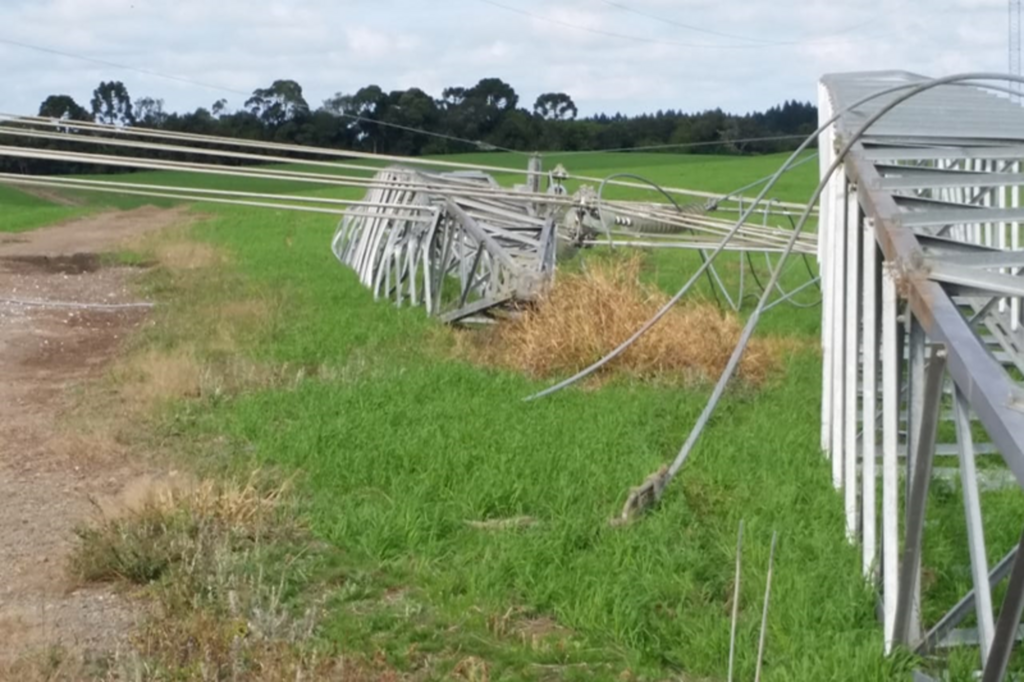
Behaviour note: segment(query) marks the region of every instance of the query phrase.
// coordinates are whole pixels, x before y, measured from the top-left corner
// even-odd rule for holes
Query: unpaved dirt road
[[[94,441],[77,439],[61,417],[75,404],[75,388],[99,376],[127,337],[146,318],[146,308],[120,308],[122,304],[138,302],[128,286],[134,273],[128,268],[102,268],[97,254],[112,250],[123,240],[185,222],[183,210],[147,208],[104,214],[28,233],[0,235],[0,664],[52,645],[106,651],[116,648],[133,626],[135,616],[125,600],[106,589],[73,589],[65,574],[66,557],[74,541],[73,529],[95,512],[89,497],[114,494],[141,470],[122,453],[95,451],[105,449]]]

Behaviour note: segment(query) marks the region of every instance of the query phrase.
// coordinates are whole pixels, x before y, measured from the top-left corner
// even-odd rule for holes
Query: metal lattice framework
[[[1024,610],[1024,562],[1015,561],[1024,537],[994,567],[989,565],[980,497],[991,486],[1024,486],[1024,253],[1021,249],[1024,110],[1010,99],[1017,89],[973,86],[967,77],[936,82],[905,72],[828,75],[820,83],[822,191],[818,235],[802,233],[813,213],[807,206],[656,187],[670,203],[604,200],[605,186],[651,190],[651,183],[571,175],[559,167],[547,175],[532,158],[520,186],[503,188],[492,178],[508,168],[370,154],[28,117],[0,117],[0,156],[297,183],[325,192],[289,194],[160,185],[116,179],[0,175],[1,182],[330,214],[341,218],[332,242],[333,252],[377,298],[420,307],[445,322],[488,321],[487,315],[506,306],[536,300],[554,280],[556,259],[591,246],[689,249],[702,254],[702,266],[662,311],[604,359],[538,396],[564,388],[612,358],[643,334],[705,273],[734,309],[744,302],[742,259],[738,292],[730,292],[714,268],[715,258],[724,251],[763,253],[773,273],[721,379],[668,474],[676,475],[708,422],[790,255],[819,257],[822,293],[823,388],[821,446],[831,459],[834,486],[844,494],[846,536],[863,548],[863,574],[880,587],[886,647],[908,646],[922,653],[964,642],[978,643],[986,682],[1003,679]],[[973,589],[935,623],[922,623],[922,555],[929,487],[936,477],[961,481]],[[1009,589],[996,621],[992,586],[1009,577]],[[332,189],[365,191],[361,199],[342,198]],[[768,183],[760,198],[795,161],[797,152]],[[972,613],[979,623],[973,631],[959,628]],[[946,456],[958,459],[955,468],[935,464]],[[978,469],[979,456],[1000,464]],[[799,292],[778,290],[779,303]]]
[[[804,205],[774,201],[758,205],[756,212],[742,195],[726,196],[677,188],[662,188],[631,175],[632,180],[571,175],[560,166],[545,174],[539,157],[533,156],[522,175],[527,182],[510,188],[498,185],[493,175],[514,172],[507,168],[434,159],[419,159],[129,127],[0,114],[0,156],[136,170],[170,170],[198,177],[298,182],[314,190],[364,188],[363,199],[341,198],[338,193],[271,193],[131,182],[131,176],[104,179],[0,173],[0,182],[338,215],[343,216],[331,247],[341,262],[352,268],[376,297],[419,306],[446,322],[483,321],[496,309],[534,300],[554,281],[556,259],[593,246],[683,249],[705,252],[716,249],[763,254],[770,268],[772,255],[782,253],[792,233],[792,216],[806,209]],[[735,310],[742,306],[752,263],[741,263],[738,290],[730,290],[712,265],[707,275],[718,294]],[[671,203],[604,200],[605,187],[657,190]],[[815,235],[800,235],[794,250],[806,257],[817,252]],[[778,290],[780,303],[818,283],[814,275],[794,291]],[[380,162],[394,163],[371,178],[365,172]],[[580,186],[571,196],[565,187],[570,181]],[[732,215],[748,216],[738,227]],[[549,186],[541,192],[542,178],[547,175]]]
[[[397,166],[379,172],[361,203],[375,208],[350,211],[340,224],[333,241],[333,251],[341,262],[354,270],[376,297],[426,307],[428,313],[448,322],[487,320],[481,315],[507,304],[535,301],[554,281],[556,258],[570,256],[579,249],[597,246],[694,250],[707,257],[707,251],[720,246],[731,252],[762,252],[771,268],[771,254],[782,253],[793,232],[779,224],[795,208],[793,204],[766,203],[732,235],[734,220],[710,213],[740,211],[744,208],[743,198],[712,198],[677,206],[647,202],[605,201],[588,185],[569,197],[554,183],[546,195],[524,189],[502,192],[492,176],[480,173],[437,173]],[[712,264],[708,270],[709,279],[730,305],[738,310],[744,297],[742,276],[750,264],[741,261],[739,292],[730,291]],[[794,252],[808,257],[817,251],[816,235],[800,235]],[[780,291],[780,302],[818,283],[811,276],[797,291]],[[476,196],[487,187],[496,194]]]
[[[454,323],[512,301],[534,301],[554,275],[556,230],[554,216],[538,217],[529,202],[515,201],[516,197],[474,198],[458,192],[479,187],[498,187],[490,176],[432,175],[398,166],[379,172],[375,179],[379,186],[369,191],[366,200],[385,207],[369,214],[345,215],[331,245],[337,258],[357,272],[361,282],[377,296],[392,299],[397,304],[425,305],[428,313]],[[434,189],[443,185],[452,191],[442,194]],[[448,277],[456,279],[458,286],[449,286]]]
[[[1024,608],[1024,562],[1016,562],[1017,545],[996,566],[989,566],[980,498],[990,486],[1024,485],[1024,331],[1020,307],[1024,292],[1020,189],[1024,181],[1024,111],[1001,92],[957,81],[931,87],[923,77],[901,72],[829,75],[821,80],[819,113],[824,121],[839,113],[839,119],[819,138],[823,170],[831,164],[841,146],[854,142],[839,171],[831,178],[821,203],[821,260],[824,292],[822,446],[831,458],[834,485],[844,492],[847,535],[863,546],[863,572],[880,585],[886,646],[904,645],[923,653],[959,643],[979,643],[985,681],[1003,679]],[[934,478],[959,478],[962,488],[973,588],[936,623],[921,622],[921,565],[929,487]],[[992,601],[992,587],[1009,575],[1010,586],[996,622]],[[955,443],[939,443],[941,421],[952,421]],[[935,463],[942,456],[956,456],[959,466],[948,471]],[[989,465],[981,476],[976,459],[993,457],[1003,466]],[[957,630],[969,614],[977,616],[976,630]],[[850,110],[852,104],[886,89],[891,92]]]

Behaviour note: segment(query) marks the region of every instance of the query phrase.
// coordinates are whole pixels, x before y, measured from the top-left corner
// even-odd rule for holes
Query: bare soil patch
[[[188,208],[166,209],[148,206],[131,210],[96,214],[53,226],[18,235],[6,243],[0,244],[0,258],[51,256],[68,256],[85,253],[100,253],[129,240],[185,222],[189,219]]]
[[[77,253],[70,255],[49,256],[43,255],[33,255],[11,256],[6,259],[9,269],[14,272],[30,273],[38,271],[48,274],[70,274],[75,275],[94,272],[100,269],[102,265],[100,257],[96,254],[90,253]]]
[[[125,341],[145,319],[146,309],[117,307],[137,301],[128,284],[137,270],[125,267],[103,267],[98,254],[113,249],[128,237],[165,228],[186,219],[184,211],[149,208],[98,215],[27,233],[0,243],[0,407],[0,533],[0,677],[7,663],[53,646],[84,650],[113,651],[121,644],[137,620],[129,601],[109,588],[76,589],[66,578],[66,558],[74,542],[73,530],[97,510],[90,500],[114,496],[142,472],[115,440],[70,432],[62,418],[76,402],[75,389],[100,375]]]

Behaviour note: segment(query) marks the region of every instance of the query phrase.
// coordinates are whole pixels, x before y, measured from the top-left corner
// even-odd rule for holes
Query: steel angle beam
[[[971,633],[953,630],[972,611],[979,621],[976,636],[987,681],[1003,679],[1010,649],[1017,639],[1024,602],[1024,565],[1014,567],[1009,594],[994,620],[990,583],[1009,574],[1012,561],[1003,561],[990,572],[986,556],[980,497],[986,485],[973,460],[982,452],[997,452],[1006,466],[1005,476],[1024,489],[1024,390],[1018,370],[1024,368],[1024,317],[1020,314],[1024,290],[1024,253],[1020,245],[1024,216],[1019,194],[1024,182],[1024,110],[981,89],[966,87],[929,91],[880,116],[866,136],[854,141],[824,197],[851,185],[871,239],[862,252],[880,251],[884,265],[880,302],[869,269],[855,258],[843,258],[841,247],[851,226],[822,208],[823,276],[827,296],[838,302],[843,285],[857,287],[856,268],[862,269],[860,305],[837,305],[824,329],[863,329],[863,343],[878,344],[875,334],[881,328],[881,362],[850,334],[846,354],[861,366],[844,381],[855,388],[846,410],[823,410],[823,447],[834,459],[850,457],[836,437],[860,426],[877,435],[875,421],[881,414],[882,498],[880,579],[887,652],[898,642],[925,651],[964,640]],[[920,560],[926,539],[924,520],[930,480],[941,474],[934,467],[935,457],[949,454],[959,457],[974,591],[926,634],[920,634]],[[927,80],[912,74],[848,74],[823,78],[821,103],[826,115],[900,81],[912,85]],[[928,371],[924,362],[927,348],[942,348],[953,391],[957,444],[936,444],[936,425],[944,410],[941,368],[935,355]],[[852,114],[842,113],[822,143],[830,151],[861,133],[862,124],[882,108],[877,101]],[[863,442],[856,453],[861,467],[839,485],[863,484],[865,498],[876,493],[875,461],[870,470],[863,456],[876,453]],[[844,386],[825,362],[823,403]],[[865,559],[877,556],[874,520],[871,529],[851,539],[873,543],[864,552]],[[843,341],[823,333],[824,350],[843,355]],[[972,428],[983,425],[989,443],[974,443]],[[899,458],[905,451],[908,488],[900,481]],[[883,410],[875,414],[880,373]],[[905,426],[897,417],[906,410]]]
[[[942,259],[929,259],[922,263],[928,278],[944,285],[953,285],[946,290],[954,295],[983,297],[987,295],[994,295],[1019,297],[1024,296],[1024,281],[1021,277],[991,272],[983,268],[958,265]]]
[[[887,261],[903,268],[899,286],[916,318],[920,321],[930,339],[946,346],[949,373],[965,395],[1020,484],[1024,488],[1024,414],[1011,408],[1011,397],[1016,395],[1017,386],[976,335],[949,295],[919,267],[923,260],[923,249],[915,234],[904,221],[906,214],[900,211],[890,193],[877,189],[879,176],[872,163],[862,155],[862,149],[855,148],[848,157],[845,165],[848,173],[862,189],[859,197],[866,214],[873,218],[877,240]]]
[[[489,298],[480,300],[450,312],[440,315],[441,322],[452,323],[458,322],[507,303],[513,299],[510,297],[503,297],[505,298],[493,299]]]
[[[917,242],[928,256],[944,258],[948,255],[962,255],[974,254],[978,255],[989,254],[996,256],[1005,253],[1010,253],[985,245],[961,241],[945,236],[916,232]]]
[[[923,194],[915,194],[893,193],[892,195],[897,204],[912,214],[937,211],[961,211],[965,209],[977,211],[981,211],[982,207],[969,202],[947,200],[934,198]],[[987,186],[978,192],[977,200],[994,191],[993,187]]]
[[[966,206],[962,208],[955,208],[905,212],[902,217],[901,224],[905,227],[918,227],[941,226],[949,224],[972,224],[983,223],[1012,222],[1024,220],[1024,208],[1008,209],[999,209],[971,208]],[[898,204],[901,197],[894,195],[888,195],[889,199]],[[1020,152],[1024,156],[1024,148]]]
[[[1024,267],[1024,250],[1011,251],[1005,250],[991,249],[983,252],[948,256],[941,257],[941,264],[974,268],[987,268]]]
[[[1005,186],[1024,186],[1024,174],[989,173],[952,171],[908,166],[885,166],[878,169],[883,175],[880,187],[889,191],[948,188],[985,188]]]
[[[1005,160],[1021,161],[1021,150],[1019,146],[986,147],[982,146],[948,146],[944,148],[941,144],[942,140],[933,140],[931,146],[922,148],[896,147],[869,147],[866,143],[863,155],[869,161],[933,161],[955,159],[959,160],[968,159]]]
[[[976,610],[976,589],[971,589],[955,606],[928,631],[916,649],[917,654],[927,654],[941,647],[948,636]],[[1014,565],[1018,550],[1016,545],[1012,550],[991,569],[988,576],[988,590],[993,590],[1010,572]]]
[[[385,297],[399,304],[425,305],[428,313],[450,323],[481,314],[514,300],[523,301],[535,297],[553,275],[555,229],[552,219],[536,216],[536,196],[520,202],[515,196],[481,199],[471,191],[482,186],[498,186],[488,175],[428,174],[393,166],[378,173],[367,197],[378,208],[367,214],[346,214],[337,230],[331,247],[340,261],[356,271],[362,283],[373,290],[375,297]],[[407,219],[412,212],[427,213],[431,221]]]
[[[1020,548],[1024,543],[1024,533],[1022,535],[1009,577],[1009,582],[992,638],[991,647],[982,678],[983,682],[998,682],[1005,677],[1013,647],[1017,640],[1022,615],[1024,615],[1024,561],[1020,561],[1021,553]]]

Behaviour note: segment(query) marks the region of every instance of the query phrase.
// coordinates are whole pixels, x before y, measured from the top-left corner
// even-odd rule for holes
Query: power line
[[[189,78],[136,67],[120,63],[27,43],[7,38],[0,37],[0,43],[21,48],[64,57],[154,77],[247,97],[253,94],[219,85],[215,85]],[[348,119],[406,131],[470,145],[482,149],[490,149],[512,153],[524,154],[525,153],[477,140],[473,140],[399,124],[371,119],[353,114],[338,112],[338,116]]]
[[[801,40],[777,41],[721,32],[706,28],[689,24],[638,9],[613,0],[598,0],[606,5],[665,24],[701,33],[739,40],[747,41],[765,46],[785,46],[822,44],[826,40],[854,31],[874,23],[878,17],[874,16],[870,19],[848,27],[842,30],[829,33],[824,40]],[[888,13],[893,12],[895,8],[887,8]]]
[[[471,145],[484,150],[493,150],[522,155],[529,155],[529,153],[477,140],[476,141],[451,135],[429,131],[414,127],[362,117],[357,115],[338,112],[338,116],[362,122],[370,123],[414,133],[426,135],[437,138],[449,140]]]
[[[4,44],[136,73],[246,97],[252,94],[225,86],[212,84],[190,78],[132,66],[125,64],[0,37],[0,44]],[[524,155],[530,153],[478,140],[472,140],[449,134],[436,132],[386,121],[382,121],[344,112],[336,112],[337,116],[359,122],[394,129],[465,144],[481,149]],[[581,152],[560,152],[564,154],[575,154],[634,151],[711,146],[730,142],[741,143],[803,138],[797,135],[784,135],[741,139],[737,140],[656,145],[580,151]],[[489,0],[480,1],[531,16],[536,16]]]
[[[18,41],[7,38],[0,37],[0,43],[22,48],[92,63],[113,68],[135,72],[141,74],[230,93],[247,97],[252,94],[222,86],[210,84],[184,77],[167,74],[91,57]]]
[[[546,17],[532,12],[504,4],[495,0],[478,0],[482,3],[537,20],[573,29],[613,38],[648,44],[653,44],[680,47],[701,48],[738,49],[757,47],[762,47],[759,45],[695,44],[661,40],[617,33],[571,23],[550,17]]]
[[[682,148],[695,148],[734,143],[742,143],[774,141],[797,139],[805,139],[807,135],[799,134],[765,136],[711,141],[666,144],[587,150],[560,152],[551,152],[560,156],[618,152],[647,151]]]
[[[693,31],[710,35],[765,44],[778,44],[773,41],[768,41],[761,39],[720,32],[713,30],[680,22],[643,11],[612,0],[599,0],[609,6],[637,15],[677,27]]]
[[[808,44],[822,45],[829,44],[812,41],[776,42],[763,42],[747,44],[697,43],[689,43],[651,38],[614,32],[573,23],[550,17],[544,16],[494,0],[479,0],[479,2],[536,20],[594,34],[638,43],[676,47],[718,49],[751,49],[793,46]],[[729,35],[678,23],[677,25],[706,33],[717,35]],[[636,11],[625,6],[609,2],[613,5],[629,11]],[[855,41],[841,40],[835,42],[848,43]],[[740,38],[744,40],[752,40],[748,38]]]

